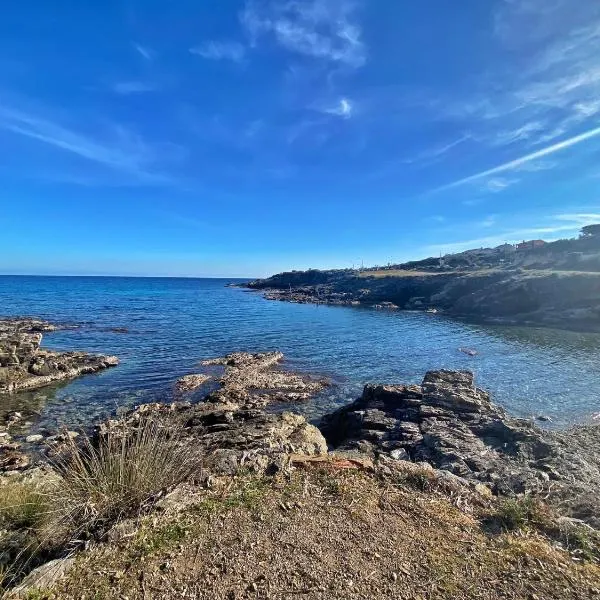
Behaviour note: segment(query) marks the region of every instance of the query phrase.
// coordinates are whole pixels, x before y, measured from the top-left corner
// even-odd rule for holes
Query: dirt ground
[[[291,476],[261,479],[247,475],[218,481],[209,490],[189,490],[166,501],[162,512],[119,526],[121,539],[82,553],[68,576],[55,590],[34,598],[87,599],[164,599],[187,598],[233,600],[302,598],[308,600],[361,599],[521,599],[532,600],[600,598],[600,567],[591,562],[578,561],[567,551],[555,548],[550,540],[527,527],[509,533],[486,526],[494,510],[491,500],[476,496],[442,493],[428,489],[425,479],[382,480],[367,472],[318,466],[295,471]]]

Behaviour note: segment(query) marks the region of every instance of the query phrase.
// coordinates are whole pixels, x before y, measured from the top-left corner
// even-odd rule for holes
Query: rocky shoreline
[[[375,276],[368,272],[348,271],[312,271],[283,273],[264,279],[255,280],[241,286],[261,292],[266,299],[298,303],[324,304],[338,306],[363,306],[383,310],[403,310],[435,312],[475,322],[552,327],[577,331],[600,331],[600,274],[593,272],[509,269],[489,269],[477,271],[459,271],[447,273],[402,271],[387,275],[384,271]]]
[[[424,462],[451,475],[478,485],[485,485],[493,495],[508,496],[516,494],[539,495],[571,517],[582,519],[600,530],[600,426],[577,426],[566,432],[558,432],[543,430],[530,421],[511,417],[500,407],[492,403],[488,393],[475,386],[473,374],[467,371],[441,371],[427,372],[421,385],[367,385],[361,397],[354,402],[323,418],[320,428],[334,450],[362,454],[375,458],[382,456],[414,462]]]
[[[11,393],[24,390],[36,389],[58,381],[70,379],[86,374],[90,374],[119,364],[119,360],[116,356],[94,355],[83,352],[59,352],[40,348],[44,333],[58,330],[61,327],[39,319],[27,318],[11,318],[9,319],[0,319],[0,393]]]
[[[467,371],[431,371],[426,374],[421,385],[366,385],[360,398],[325,416],[314,425],[298,414],[277,411],[277,406],[290,406],[309,399],[329,385],[328,381],[280,369],[284,354],[279,352],[251,353],[240,352],[201,362],[199,372],[185,376],[176,382],[177,400],[169,404],[147,404],[97,426],[97,436],[118,428],[127,430],[150,418],[162,421],[182,423],[189,443],[206,455],[206,467],[209,472],[233,474],[242,467],[261,473],[273,473],[285,467],[296,456],[324,456],[331,452],[361,461],[397,461],[424,464],[462,485],[484,487],[496,496],[537,495],[560,507],[564,514],[600,528],[600,426],[578,426],[563,432],[542,429],[529,420],[513,418],[490,400],[489,394],[475,385],[473,374]],[[17,471],[30,467],[30,456],[19,447],[4,443],[0,471]],[[66,433],[48,438],[31,440],[38,449],[38,458],[56,453],[65,441]],[[190,401],[197,389],[207,383],[211,389],[197,401]],[[1,435],[10,443],[11,422]],[[222,370],[214,375],[214,367]]]
[[[89,443],[95,445],[108,438],[127,439],[152,421],[167,431],[182,430],[177,442],[191,453],[202,457],[202,465],[192,482],[159,492],[144,506],[143,513],[171,515],[185,513],[215,488],[222,499],[240,478],[249,477],[252,485],[273,486],[272,494],[278,494],[282,481],[294,481],[298,473],[310,473],[277,501],[277,513],[287,514],[304,503],[309,477],[334,490],[346,484],[335,474],[348,470],[366,474],[358,489],[382,483],[378,507],[387,507],[384,496],[406,484],[433,495],[427,502],[450,502],[470,514],[475,506],[488,511],[504,498],[523,498],[547,504],[559,520],[544,521],[544,527],[562,540],[600,528],[600,427],[578,427],[566,432],[549,432],[526,420],[512,418],[492,402],[486,392],[476,387],[470,371],[428,371],[421,385],[366,385],[361,397],[312,424],[299,414],[278,411],[278,407],[304,401],[326,388],[329,382],[283,369],[281,352],[252,353],[240,352],[201,362],[198,369],[175,382],[178,400],[170,404],[147,404],[98,425]],[[34,442],[38,449],[36,459],[0,463],[2,486],[14,481],[43,481],[48,475],[48,459],[73,449],[72,434],[66,433]],[[48,565],[62,576],[74,563],[71,558],[59,558],[34,570],[18,589],[22,597],[34,585],[53,586],[57,579]],[[101,551],[138,531],[137,521],[129,519],[99,533],[94,543]],[[438,535],[435,524],[429,524],[426,535]],[[198,403],[193,400],[206,383],[206,391]]]

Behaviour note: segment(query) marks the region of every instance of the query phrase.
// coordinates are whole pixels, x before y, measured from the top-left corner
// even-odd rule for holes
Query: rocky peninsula
[[[10,393],[22,390],[30,390],[45,386],[58,381],[74,378],[86,374],[94,373],[118,364],[118,358],[113,356],[93,355],[83,352],[59,352],[40,348],[44,333],[58,330],[61,327],[39,319],[27,318],[11,318],[9,319],[0,319],[0,393]]]
[[[383,267],[352,269],[292,271],[249,282],[245,287],[262,291],[266,299],[292,302],[371,307],[382,310],[407,310],[437,312],[475,322],[533,325],[585,331],[600,331],[600,235],[584,235],[580,238],[536,245],[520,244],[470,250],[465,252]]]

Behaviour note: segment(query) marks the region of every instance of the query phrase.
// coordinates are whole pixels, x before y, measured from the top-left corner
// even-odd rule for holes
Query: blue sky
[[[380,264],[527,238],[573,237],[582,225],[600,220],[600,3],[587,0],[486,0],[395,2],[384,0],[66,0],[59,2],[24,0],[4,5],[0,29],[0,273],[258,276],[285,269]]]

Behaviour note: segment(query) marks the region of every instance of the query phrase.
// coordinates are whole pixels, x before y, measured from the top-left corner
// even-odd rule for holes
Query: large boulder
[[[504,410],[491,402],[487,393],[475,386],[472,372],[440,370],[428,372],[420,385],[367,385],[358,400],[323,418],[320,428],[334,449],[403,458],[426,463],[477,483],[485,483],[495,494],[538,493],[543,491],[558,502],[568,501],[574,514],[600,526],[598,515],[600,491],[600,427],[579,428],[567,433],[554,433],[540,429],[528,420],[509,417]]]

